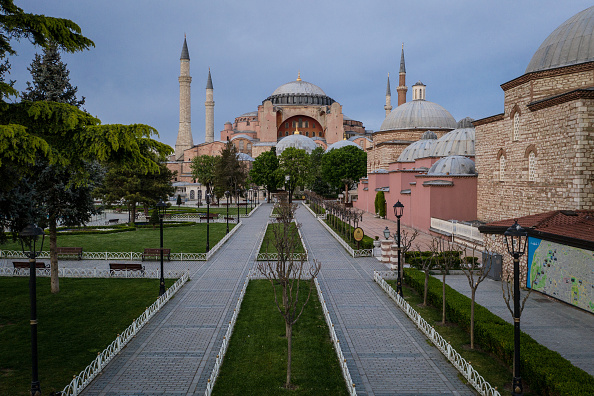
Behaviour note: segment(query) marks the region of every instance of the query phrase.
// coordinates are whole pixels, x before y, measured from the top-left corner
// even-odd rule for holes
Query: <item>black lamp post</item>
[[[202,191],[202,190],[199,189],[197,192],[198,200],[198,209],[201,205]]]
[[[245,204],[245,213],[247,217],[248,202],[247,191],[246,189],[245,189],[243,190],[243,194],[244,196],[246,201]]]
[[[240,209],[239,205],[240,193],[240,189],[237,189],[236,191],[237,197],[236,201],[237,207],[237,224],[239,223],[240,219]]]
[[[209,209],[211,198],[211,194],[209,193],[207,193],[205,197],[206,202],[207,206],[207,226],[206,245],[206,252],[209,252],[210,248],[209,243],[209,226],[210,214]]]
[[[254,195],[254,191],[251,187],[249,190],[249,194],[250,200],[249,199],[250,205],[250,213],[253,209]]]
[[[37,340],[36,287],[36,257],[40,255],[43,247],[45,233],[41,228],[34,224],[29,224],[20,232],[19,237],[21,240],[22,251],[29,259],[29,269],[30,313],[31,346],[32,364],[32,378],[30,394],[33,396],[41,395],[40,383],[38,377],[38,363]],[[39,236],[42,236],[41,243],[38,251],[36,247]]]
[[[520,299],[519,274],[519,257],[525,253],[528,239],[526,230],[519,225],[516,220],[514,224],[506,230],[504,234],[508,253],[513,256],[514,268],[513,267],[514,275],[514,311],[513,315],[514,319],[514,365],[513,363],[514,374],[512,386],[512,395],[518,396],[523,394],[523,390],[520,372]]]
[[[225,191],[226,203],[227,203],[226,217],[226,232],[228,235],[229,231],[229,201],[230,193],[229,191]]]
[[[165,292],[164,269],[163,260],[164,262],[163,253],[163,222],[166,212],[167,204],[161,200],[156,204],[156,205],[160,222],[160,280],[159,295],[162,296]]]
[[[403,296],[402,289],[401,266],[401,238],[400,219],[403,214],[404,205],[398,200],[393,207],[395,216],[397,217],[397,233],[395,236],[395,240],[397,236],[398,261],[398,267],[397,288],[397,292],[401,297]]]

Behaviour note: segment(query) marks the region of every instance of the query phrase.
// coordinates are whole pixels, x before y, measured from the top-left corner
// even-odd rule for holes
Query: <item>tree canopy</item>
[[[226,191],[233,192],[236,188],[245,184],[246,176],[245,167],[239,160],[237,155],[238,153],[235,146],[229,142],[227,142],[215,166],[214,192],[217,198],[222,197]]]
[[[309,156],[305,150],[292,147],[287,147],[281,154],[279,158],[279,167],[277,172],[281,179],[284,179],[286,188],[289,194],[289,202],[292,203],[292,196],[296,187],[300,185],[304,185],[307,180],[307,175],[309,167]]]
[[[265,187],[268,192],[268,197],[270,197],[270,193],[278,188],[283,179],[277,170],[279,167],[279,161],[274,150],[265,152],[256,157],[253,163],[252,168],[250,171],[250,178],[254,184]]]
[[[201,155],[193,158],[190,165],[192,172],[192,176],[200,183],[206,186],[206,193],[211,195],[212,191],[212,187],[215,181],[216,175],[216,170],[217,164],[220,158],[215,156],[205,155]]]
[[[351,185],[362,177],[366,175],[367,169],[367,154],[362,150],[354,146],[346,146],[339,149],[333,149],[323,155],[321,163],[321,172],[324,180],[328,182],[333,187],[337,189],[344,188],[346,191]]]

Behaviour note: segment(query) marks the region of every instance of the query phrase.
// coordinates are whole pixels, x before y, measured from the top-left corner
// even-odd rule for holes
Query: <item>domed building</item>
[[[519,217],[555,210],[590,210],[594,209],[594,100],[594,45],[594,7],[590,7],[567,20],[551,33],[535,52],[523,75],[501,85],[504,92],[503,112],[474,122],[476,130],[476,161],[478,173],[478,218],[486,222]]]

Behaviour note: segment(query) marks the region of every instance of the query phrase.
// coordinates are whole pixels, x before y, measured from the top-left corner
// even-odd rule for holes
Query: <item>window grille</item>
[[[505,161],[506,163],[505,155],[501,155],[501,156],[499,160],[499,179],[500,181],[504,181],[505,175]]]
[[[529,160],[528,169],[529,167],[529,181],[536,181],[536,156],[534,152],[530,152],[528,160]]]
[[[513,140],[515,141],[519,140],[519,127],[520,117],[518,112],[516,112],[514,116],[513,129]]]

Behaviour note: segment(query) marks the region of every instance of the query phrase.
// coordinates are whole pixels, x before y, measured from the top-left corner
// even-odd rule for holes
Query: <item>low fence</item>
[[[460,237],[483,244],[483,234],[479,233],[478,227],[476,227],[462,223],[444,220],[436,218],[431,218],[431,228],[454,237]]]
[[[74,396],[79,394],[127,344],[142,328],[185,283],[188,279],[187,271],[182,277],[149,307],[145,310],[143,314],[138,318],[102,352],[98,354],[97,358],[89,365],[65,387],[61,393],[62,396]]]
[[[477,391],[480,395],[487,396],[500,396],[500,393],[485,380],[470,364],[431,326],[384,280],[384,277],[389,278],[396,278],[396,273],[392,271],[374,271],[374,280],[397,304],[417,326],[431,341],[442,353],[450,362],[468,381]]]
[[[58,268],[58,276],[61,278],[143,278],[160,279],[160,270],[156,269],[140,271],[141,270],[122,270],[112,271],[107,268],[98,269],[96,268]],[[8,266],[0,267],[0,276],[15,276],[28,277],[30,269],[26,268],[15,269]],[[187,270],[164,270],[164,278],[176,279],[181,277]],[[35,274],[39,277],[51,277],[51,272],[50,268],[44,269],[37,269]]]

